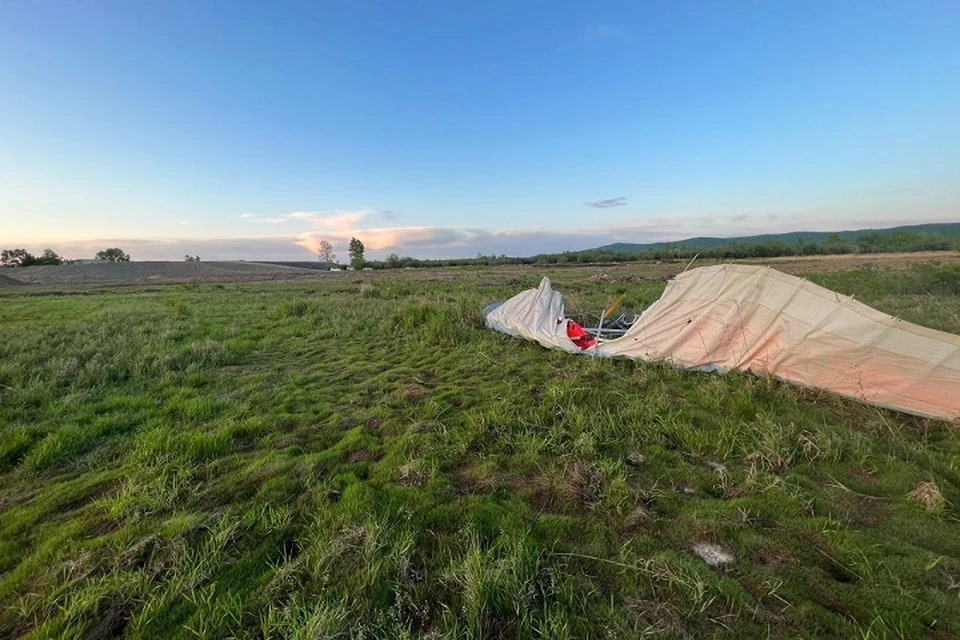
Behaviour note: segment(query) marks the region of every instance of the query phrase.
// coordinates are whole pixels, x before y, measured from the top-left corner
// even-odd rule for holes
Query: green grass
[[[954,426],[884,411],[754,376],[689,373],[660,365],[575,357],[484,330],[479,310],[538,282],[533,270],[464,271],[459,278],[414,279],[402,273],[310,284],[198,285],[40,296],[19,289],[0,298],[0,636],[43,638],[149,637],[327,638],[954,637],[960,633],[960,439]],[[871,269],[813,275],[814,279],[899,316],[960,333],[960,275],[954,267],[929,266],[905,272]],[[552,272],[572,311],[600,309],[625,290],[628,308],[640,309],[660,296],[662,281],[591,284],[579,270]],[[736,558],[728,567],[712,569],[690,551],[697,542],[717,543]],[[908,495],[922,482],[933,482],[946,502],[930,511]]]

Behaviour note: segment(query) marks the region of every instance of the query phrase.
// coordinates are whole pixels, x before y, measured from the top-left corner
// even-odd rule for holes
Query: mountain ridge
[[[667,246],[690,249],[696,248],[711,249],[736,244],[758,244],[770,242],[779,242],[785,244],[810,243],[818,244],[823,243],[836,234],[843,242],[850,243],[868,235],[875,234],[886,236],[899,232],[936,234],[947,238],[960,237],[960,222],[955,223],[931,223],[883,228],[870,228],[841,231],[799,231],[774,234],[762,234],[747,236],[723,237],[702,236],[671,242],[639,243],[619,242],[601,246],[593,249],[618,253],[639,253],[662,249]]]

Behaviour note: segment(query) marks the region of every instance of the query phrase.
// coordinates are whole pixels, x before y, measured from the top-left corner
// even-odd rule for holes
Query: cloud
[[[267,217],[262,217],[255,214],[241,214],[240,217],[249,221],[259,223],[281,224],[297,222],[304,223],[309,223],[314,227],[326,229],[335,229],[352,228],[371,213],[367,210],[346,210],[336,209],[331,211],[299,211]]]
[[[285,215],[279,216],[262,217],[254,214],[241,214],[240,217],[250,222],[260,224],[284,224],[292,221],[292,219]]]
[[[734,215],[730,217],[730,222],[736,223],[745,221],[750,218],[749,214],[737,214],[739,215]]]
[[[608,208],[628,205],[626,197],[617,197],[615,198],[607,199],[585,203],[587,205],[596,208]]]
[[[299,235],[296,243],[315,254],[321,240],[327,240],[338,250],[347,250],[351,237],[357,237],[363,242],[367,251],[383,251],[395,249],[403,249],[409,251],[446,248],[455,249],[468,246],[482,239],[490,238],[495,232],[485,230],[426,227],[402,227],[390,228],[349,229],[338,232],[326,233],[307,232]]]
[[[396,211],[392,210],[385,210],[380,212],[380,216],[384,219],[388,220],[392,220],[400,217]]]
[[[191,222],[184,220],[182,221],[180,221],[180,225],[185,226],[191,226]]]
[[[313,218],[312,222],[314,226],[320,229],[341,230],[353,229],[372,213],[367,210],[334,210],[333,212],[323,214]]]

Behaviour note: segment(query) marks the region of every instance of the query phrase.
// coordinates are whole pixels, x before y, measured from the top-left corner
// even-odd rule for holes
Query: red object
[[[586,330],[580,325],[572,320],[567,320],[566,331],[567,335],[576,346],[581,349],[587,349],[596,345],[596,338],[590,332]]]

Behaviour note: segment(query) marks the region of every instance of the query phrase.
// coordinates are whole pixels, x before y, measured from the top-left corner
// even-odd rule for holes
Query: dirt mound
[[[22,286],[24,283],[19,280],[0,274],[0,287],[9,286]]]
[[[168,284],[198,282],[246,282],[312,279],[323,277],[323,272],[292,267],[246,262],[129,262],[125,263],[92,263],[25,267],[18,269],[18,283],[46,287],[60,287],[138,284]]]

